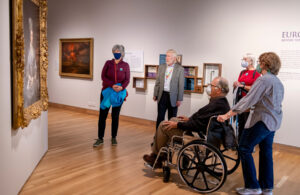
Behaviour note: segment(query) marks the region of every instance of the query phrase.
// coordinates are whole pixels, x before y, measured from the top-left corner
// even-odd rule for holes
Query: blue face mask
[[[121,58],[121,53],[113,53],[115,59],[118,60]]]
[[[262,68],[261,70],[260,64],[257,64],[256,68],[257,72],[261,74],[262,72]]]
[[[243,60],[242,59],[241,65],[243,68],[247,68],[249,64],[248,63],[247,61]]]

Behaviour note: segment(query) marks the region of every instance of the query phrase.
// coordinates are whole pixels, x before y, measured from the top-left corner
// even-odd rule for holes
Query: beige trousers
[[[179,129],[175,128],[177,129],[166,130],[166,126],[162,124],[164,123],[162,122],[161,122],[158,128],[154,137],[154,139],[152,147],[152,151],[154,154],[158,154],[161,147],[167,146],[168,143],[170,143],[172,136],[176,135],[178,136],[182,136],[183,134],[183,130]],[[169,120],[172,121],[178,122],[181,120],[177,117],[174,117]]]

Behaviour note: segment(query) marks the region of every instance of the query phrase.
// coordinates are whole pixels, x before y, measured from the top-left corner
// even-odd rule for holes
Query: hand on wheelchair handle
[[[222,122],[224,122],[228,119],[226,114],[222,115],[218,115],[217,120],[217,121]]]

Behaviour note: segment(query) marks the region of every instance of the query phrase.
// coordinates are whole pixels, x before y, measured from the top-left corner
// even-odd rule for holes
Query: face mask
[[[121,58],[121,53],[113,53],[115,59],[118,60]]]
[[[211,85],[210,85],[206,88],[206,92],[209,97],[211,94]]]
[[[260,66],[260,64],[257,64],[256,68],[257,72],[261,74],[262,70]]]
[[[241,65],[243,68],[247,68],[248,66],[248,62],[244,60],[242,60]]]

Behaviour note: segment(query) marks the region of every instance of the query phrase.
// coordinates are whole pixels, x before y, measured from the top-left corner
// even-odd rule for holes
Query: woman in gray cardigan
[[[243,174],[245,185],[243,188],[238,188],[236,189],[239,194],[258,194],[271,195],[274,183],[272,151],[272,146],[275,133],[280,127],[282,119],[282,104],[284,93],[284,89],[283,85],[276,75],[277,75],[280,69],[281,65],[280,59],[276,53],[268,52],[260,55],[257,69],[263,76],[257,79],[248,94],[237,103],[229,112],[224,115],[218,115],[218,121],[223,122],[233,116],[244,111],[249,108],[254,107],[251,111],[250,115],[247,121],[239,143],[239,151],[241,158]],[[257,180],[255,166],[252,154],[253,149],[258,143],[260,149],[259,156],[259,180]]]

